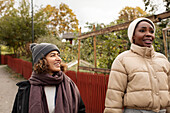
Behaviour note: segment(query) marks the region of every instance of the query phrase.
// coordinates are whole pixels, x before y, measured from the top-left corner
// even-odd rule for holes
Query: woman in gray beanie
[[[30,45],[30,49],[32,53],[33,63],[34,65],[32,74],[28,81],[19,82],[17,85],[19,86],[18,92],[16,96],[13,108],[12,113],[85,113],[85,107],[80,95],[79,91],[75,83],[66,75],[61,70],[61,63],[62,59],[60,57],[60,51],[56,45],[48,43],[44,43],[38,44],[34,43]]]
[[[104,113],[170,113],[170,64],[167,58],[163,54],[155,52],[152,44],[155,38],[155,27],[154,23],[150,20],[146,18],[138,18],[131,22],[128,28],[128,36],[131,44],[130,50],[124,52],[117,56],[112,65],[110,74],[109,79],[105,102],[105,108]]]

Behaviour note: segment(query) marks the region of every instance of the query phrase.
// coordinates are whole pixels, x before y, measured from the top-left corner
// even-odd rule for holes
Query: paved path
[[[18,87],[16,85],[17,82],[24,80],[25,79],[17,79],[17,78],[12,76],[7,70],[7,65],[0,65],[0,113],[11,113],[13,105],[13,104],[15,97]]]

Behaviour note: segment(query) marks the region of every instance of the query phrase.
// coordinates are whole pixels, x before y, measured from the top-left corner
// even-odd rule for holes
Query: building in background
[[[74,43],[73,39],[77,37],[78,35],[78,33],[74,33],[70,32],[71,33],[64,33],[62,37],[62,40],[63,42],[68,41],[71,43],[69,44],[74,44]]]

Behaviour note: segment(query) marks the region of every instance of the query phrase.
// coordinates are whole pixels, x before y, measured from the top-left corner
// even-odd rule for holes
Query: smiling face
[[[60,58],[60,54],[56,51],[52,51],[46,55],[46,59],[49,66],[50,73],[52,74],[54,72],[60,71],[60,67],[62,59]]]
[[[153,26],[148,22],[146,21],[141,21],[137,26],[134,32],[133,39],[133,43],[142,47],[151,47],[152,44],[154,39],[155,39],[154,30]]]

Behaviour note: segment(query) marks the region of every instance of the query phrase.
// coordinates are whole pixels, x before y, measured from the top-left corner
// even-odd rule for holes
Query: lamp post
[[[34,24],[33,11],[33,0],[31,0],[32,12],[32,44],[34,41]]]
[[[34,22],[33,19],[34,21],[33,14],[33,0],[31,0],[31,4],[32,14],[32,43],[34,43]],[[32,62],[32,68],[34,64],[33,63],[33,59]]]

